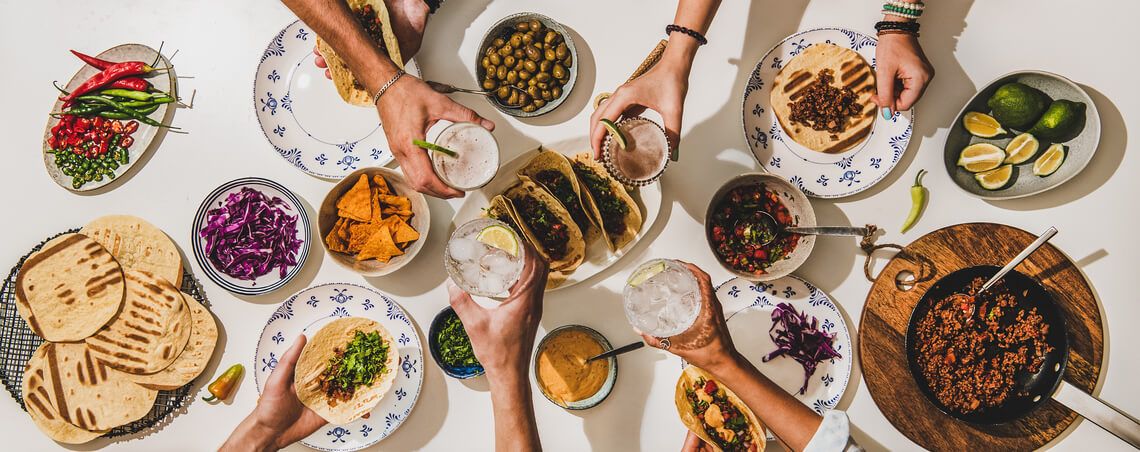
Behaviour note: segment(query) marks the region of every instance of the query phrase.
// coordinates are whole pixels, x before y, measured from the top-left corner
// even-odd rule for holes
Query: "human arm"
[[[607,130],[598,122],[602,118],[617,122],[619,117],[636,115],[648,108],[658,112],[664,120],[664,127],[671,144],[677,147],[682,125],[682,116],[685,97],[687,93],[689,75],[696,52],[701,44],[693,37],[680,33],[673,33],[659,61],[643,75],[622,85],[591,115],[590,132],[591,142],[596,158],[601,158],[601,146]],[[688,28],[704,35],[707,31],[721,0],[679,0],[673,24]]]
[[[935,74],[934,68],[927,59],[919,43],[917,34],[901,33],[880,33],[876,50],[876,72],[877,94],[871,98],[880,108],[884,119],[889,119],[895,112],[909,110],[923,94]],[[917,20],[885,13],[883,21],[914,22]]]
[[[496,449],[503,451],[534,451],[541,450],[534,413],[528,376],[531,353],[542,311],[542,300],[548,274],[548,265],[528,243],[526,247],[526,261],[519,280],[512,288],[508,299],[495,308],[487,309],[476,304],[469,295],[449,280],[448,287],[451,305],[461,320],[471,342],[474,353],[486,372],[491,394],[495,427]]]
[[[302,404],[298,398],[294,386],[294,378],[296,362],[306,342],[306,336],[300,335],[295,342],[282,356],[267,381],[263,392],[253,412],[242,421],[218,450],[227,452],[262,451],[275,451],[306,437],[328,422]]]
[[[462,197],[463,193],[444,184],[435,173],[426,151],[412,144],[413,139],[423,139],[428,129],[440,120],[459,122],[475,122],[492,131],[494,124],[445,96],[434,91],[421,80],[411,75],[403,75],[380,98],[376,106],[390,148],[415,191],[442,198]],[[329,44],[345,62],[367,92],[374,93],[397,76],[400,70],[367,36],[342,0],[282,0],[291,10]]]
[[[424,0],[389,0],[384,2],[388,10],[393,32],[399,44],[401,57],[407,62],[413,58],[420,48],[429,12],[429,6]],[[327,68],[327,63],[314,45],[315,63],[320,68]],[[325,76],[331,79],[331,72],[325,69]]]

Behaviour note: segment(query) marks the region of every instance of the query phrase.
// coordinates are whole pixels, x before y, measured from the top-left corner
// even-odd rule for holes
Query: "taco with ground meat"
[[[676,385],[675,403],[683,424],[717,451],[730,452],[762,452],[766,444],[766,435],[765,428],[746,405],[732,391],[716,382],[709,373],[690,364],[684,370]]]
[[[602,235],[598,220],[591,209],[587,208],[581,193],[582,189],[578,180],[575,176],[569,160],[559,152],[540,148],[540,151],[517,173],[521,177],[526,176],[553,196],[569,213],[574,222],[583,233],[584,240],[587,246]]]
[[[370,319],[358,317],[344,317],[328,323],[309,339],[297,360],[294,387],[300,401],[330,423],[335,425],[349,423],[369,413],[380,401],[391,388],[399,367],[399,351],[390,333],[379,323]]]
[[[873,68],[858,52],[831,44],[818,43],[812,45],[789,61],[775,76],[770,94],[772,108],[784,132],[798,143],[812,150],[825,153],[840,153],[851,149],[870,136],[878,107],[870,100],[875,91],[876,81]]]
[[[571,162],[571,166],[581,188],[582,198],[587,208],[599,221],[603,237],[612,251],[618,251],[635,239],[642,226],[643,218],[639,207],[624,187],[610,176],[603,166],[593,159],[589,153],[580,153]]]
[[[539,253],[549,261],[551,270],[567,272],[577,268],[584,260],[585,252],[585,243],[581,231],[569,214],[555,198],[525,176],[521,176],[519,182],[508,188],[503,194],[510,205],[523,234]]]
[[[388,11],[382,0],[345,0],[349,8],[368,36],[398,67],[403,68],[404,62],[401,56],[396,36],[392,28]],[[338,93],[344,101],[350,104],[365,107],[373,107],[372,96],[349,69],[347,65],[321,37],[317,36],[318,50],[325,60]]]

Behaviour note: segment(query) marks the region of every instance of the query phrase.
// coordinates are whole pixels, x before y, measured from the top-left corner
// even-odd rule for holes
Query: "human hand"
[[[300,402],[294,386],[295,366],[307,340],[304,335],[300,335],[289,349],[283,354],[267,381],[254,411],[243,421],[220,449],[224,451],[255,450],[278,450],[308,436],[328,422]]]
[[[714,449],[693,432],[689,430],[682,447],[681,452],[713,452]]]
[[[490,379],[503,378],[526,374],[531,352],[542,312],[542,301],[548,274],[548,264],[529,243],[524,242],[526,258],[519,280],[512,286],[509,297],[499,306],[489,309],[483,308],[473,301],[470,295],[448,280],[448,289],[451,305],[462,322],[471,342],[474,353]]]
[[[590,120],[590,137],[595,159],[601,159],[606,129],[599,121],[604,118],[616,123],[620,117],[629,117],[639,115],[647,108],[654,110],[663,117],[666,134],[673,147],[678,146],[682,122],[683,108],[688,86],[689,65],[691,60],[687,62],[674,58],[668,59],[664,58],[643,75],[621,86],[595,110]]]
[[[380,98],[377,108],[389,145],[405,176],[416,191],[444,199],[464,196],[463,192],[445,185],[435,173],[428,152],[412,143],[414,139],[424,139],[428,129],[441,119],[456,122],[475,122],[490,130],[494,130],[494,123],[479,116],[473,111],[434,91],[421,80],[410,75],[405,75]]]
[[[876,50],[876,64],[877,94],[871,98],[881,109],[887,109],[883,113],[885,119],[887,114],[909,110],[922,95],[936,72],[924,54],[915,36],[902,33],[891,33],[880,36]]]
[[[389,12],[390,22],[400,48],[400,53],[404,63],[412,59],[421,47],[424,31],[430,9],[423,0],[389,0],[384,3]],[[313,51],[316,56],[314,60],[315,65],[320,68],[325,68],[325,77],[331,79],[331,74],[327,67],[327,63],[315,45]]]
[[[728,330],[722,307],[715,294],[709,275],[693,264],[681,262],[696,276],[701,295],[701,310],[691,327],[680,334],[667,338],[669,345],[666,350],[681,357],[688,363],[714,373],[721,366],[732,363],[739,358]],[[649,346],[662,348],[664,344],[661,339],[637,331]]]

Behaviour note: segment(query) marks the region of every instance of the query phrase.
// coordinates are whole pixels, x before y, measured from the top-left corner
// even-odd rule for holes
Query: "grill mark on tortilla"
[[[152,314],[158,314],[157,310],[146,304],[140,302],[136,300],[131,301],[132,306],[139,310],[147,311]]]
[[[29,403],[33,405],[40,413],[44,417],[48,420],[53,420],[55,419],[54,415],[51,410],[44,406],[43,402],[39,398],[35,393],[30,393],[27,398]],[[42,385],[41,387],[38,389],[42,389]]]
[[[93,349],[93,350],[102,354],[134,362],[145,362],[144,360],[127,353],[113,353],[106,348],[96,344],[88,343],[88,346]],[[105,361],[100,361],[104,364],[117,368],[126,367],[124,366],[120,366],[112,363],[108,363]],[[94,336],[97,338],[106,340],[98,336]]]
[[[61,297],[66,297],[72,294],[74,292],[70,289],[67,289],[57,294]],[[62,283],[60,287],[55,288],[58,290],[61,286],[62,288]]]
[[[87,414],[89,418],[89,422],[91,426],[93,426],[97,425],[96,419],[94,413],[91,409],[87,408]]]
[[[845,81],[845,88],[850,89],[855,93],[862,92],[862,90],[858,89],[859,85],[868,79],[870,75],[870,71],[864,71],[855,78],[855,79],[849,82]],[[865,88],[868,86],[864,86],[864,90]]]
[[[53,389],[56,407],[64,421],[71,422],[64,391],[60,382],[60,375],[57,361],[56,360],[56,352],[54,344],[49,343],[45,345],[46,359],[48,363]]]
[[[101,361],[99,361],[97,365],[98,365],[99,375],[100,373],[100,377],[103,381],[108,379],[108,373],[107,366]]]
[[[122,279],[121,268],[110,268],[109,270],[100,275],[88,279],[84,286],[87,287],[87,294],[90,298],[102,292],[110,285],[119,283]]]
[[[162,355],[163,359],[169,359],[172,350],[172,346],[168,345],[165,345],[163,349]]]
[[[89,349],[84,349],[84,356],[87,369],[87,373],[93,385],[99,381],[96,377],[95,370],[95,361],[92,356]]]
[[[81,384],[87,384],[85,374],[83,371],[83,363],[76,361],[76,374],[78,379]]]
[[[148,329],[143,325],[130,322],[124,319],[124,324],[130,328],[140,332],[154,336],[160,336],[163,334],[158,330]],[[138,313],[133,312],[130,314],[134,317],[152,325],[160,327],[154,319],[147,317],[140,316]]]
[[[142,335],[132,333],[128,333],[124,337],[146,344],[150,344],[150,339]]]
[[[54,288],[54,290],[58,290],[64,287],[65,285],[65,283],[62,283],[62,282]]]
[[[863,127],[859,132],[841,141],[832,143],[830,147],[826,148],[821,152],[828,153],[838,153],[845,150],[859,142],[870,133],[871,129],[870,127]]]
[[[85,237],[77,234],[73,234],[62,241],[47,249],[42,250],[26,260],[20,272],[18,272],[15,289],[17,302],[23,306],[28,314],[27,322],[34,333],[42,337],[44,335],[27,300],[27,295],[24,290],[24,279],[27,273],[45,260],[55,255],[76,243],[83,240]],[[29,285],[28,290],[34,290],[34,285]]]
[[[74,424],[79,427],[84,429],[88,429],[84,418],[81,409],[77,407],[75,410],[75,417],[76,421]]]
[[[800,71],[794,75],[785,85],[782,90],[786,93],[794,90],[798,90],[805,81],[809,81],[813,75],[808,71]]]

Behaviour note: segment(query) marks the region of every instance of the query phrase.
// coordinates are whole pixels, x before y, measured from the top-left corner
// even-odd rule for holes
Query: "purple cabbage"
[[[805,394],[808,383],[816,368],[817,363],[834,358],[841,358],[840,354],[832,348],[835,334],[827,334],[817,329],[818,321],[814,316],[809,322],[805,314],[797,312],[795,308],[787,303],[780,303],[774,310],[772,316],[773,324],[769,331],[770,337],[778,348],[762,358],[763,363],[780,356],[788,356],[803,365],[805,375],[803,386],[799,389],[799,394]]]
[[[219,203],[219,207],[208,211],[206,225],[198,232],[205,241],[205,252],[212,265],[221,272],[240,280],[254,280],[278,267],[281,278],[286,277],[288,267],[297,265],[296,258],[303,240],[297,238],[297,215],[288,215],[287,210],[292,210],[289,205],[277,197],[269,198],[260,191],[244,186],[241,191],[228,195],[224,203]]]

